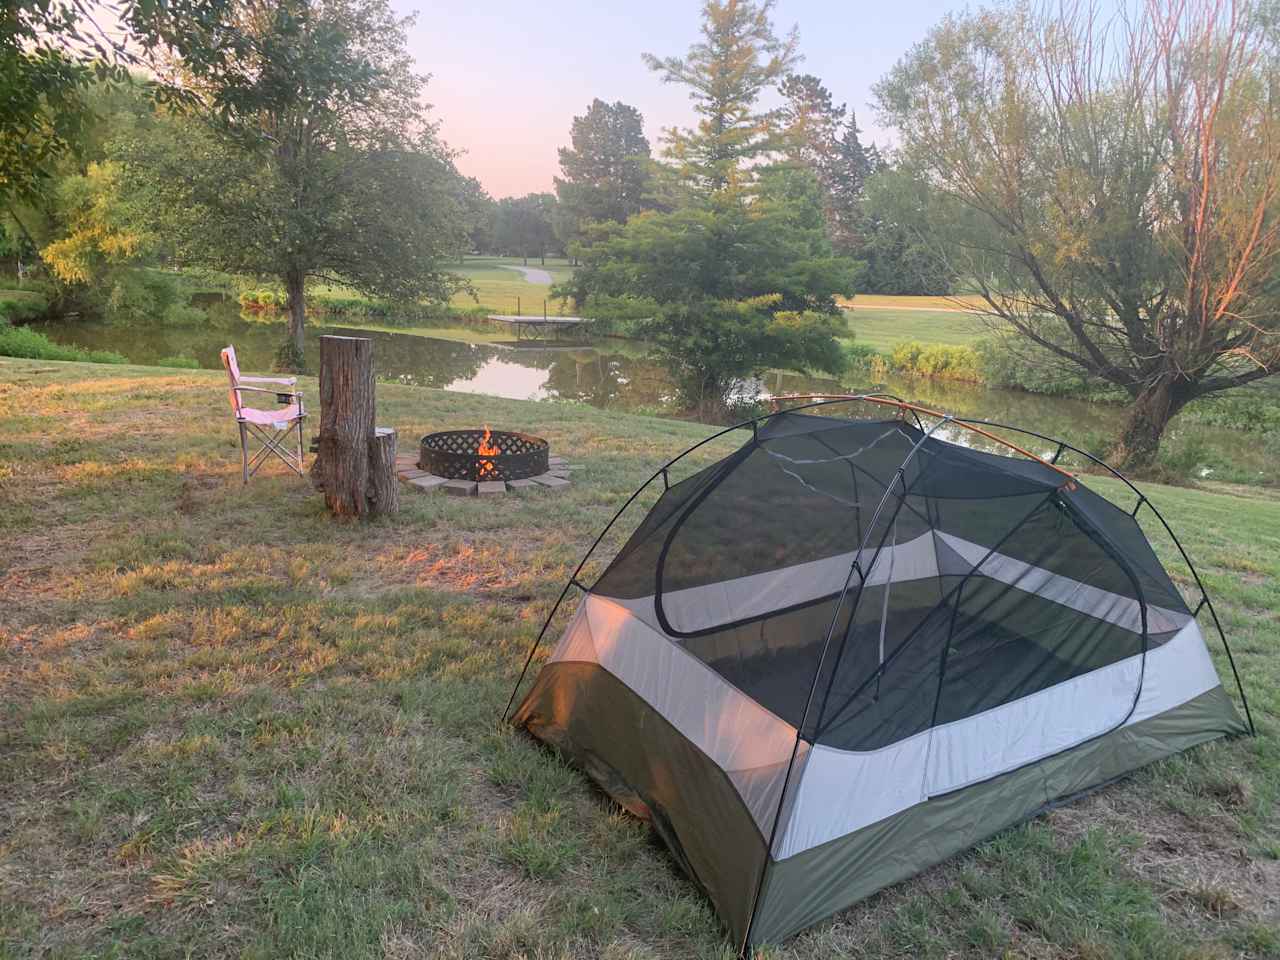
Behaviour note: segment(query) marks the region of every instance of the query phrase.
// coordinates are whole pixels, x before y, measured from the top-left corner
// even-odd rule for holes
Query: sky
[[[476,177],[495,198],[551,190],[558,167],[557,148],[567,144],[572,117],[584,113],[593,98],[620,100],[639,108],[656,154],[663,127],[693,125],[694,115],[685,89],[664,83],[642,63],[641,54],[682,55],[697,38],[701,0],[556,0],[548,3],[508,0],[391,0],[400,13],[420,13],[408,39],[420,71],[432,75],[426,91],[445,142],[462,153],[456,162],[463,173]],[[798,69],[821,77],[838,102],[846,102],[856,113],[864,142],[888,143],[889,133],[877,127],[869,102],[872,85],[947,12],[965,8],[963,0],[778,0],[773,22],[780,33],[797,24],[804,60]]]

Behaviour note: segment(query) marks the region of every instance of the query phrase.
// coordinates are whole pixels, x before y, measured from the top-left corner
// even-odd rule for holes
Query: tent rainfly
[[[736,452],[676,483],[662,467],[663,494],[592,586],[569,580],[584,594],[559,642],[512,716],[513,722],[568,755],[624,807],[651,821],[682,867],[706,891],[734,942],[744,949],[780,940],[1015,823],[1160,758],[1216,738],[1248,731],[1215,671],[1196,619],[1209,597],[1190,609],[1134,519],[1146,498],[1130,514],[1058,467],[1063,441],[1050,462],[1013,445],[981,426],[878,395],[812,402],[742,424],[752,435]],[[873,404],[879,419],[837,418],[818,408],[835,402]],[[1019,455],[992,454],[951,442],[973,430]]]

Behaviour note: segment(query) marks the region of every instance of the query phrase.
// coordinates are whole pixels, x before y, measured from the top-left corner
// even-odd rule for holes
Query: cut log
[[[400,502],[399,482],[396,471],[396,457],[397,435],[393,428],[378,427],[369,443],[369,484],[368,488],[369,516],[382,516],[398,513]]]
[[[330,511],[339,516],[365,516],[369,511],[369,483],[371,442],[374,437],[375,400],[371,340],[364,338],[321,336],[319,387],[321,409],[320,430],[317,456],[311,470],[313,483],[324,492],[326,504]]]

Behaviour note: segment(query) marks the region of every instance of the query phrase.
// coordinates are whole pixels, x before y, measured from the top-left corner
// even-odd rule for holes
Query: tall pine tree
[[[855,117],[845,104],[835,104],[831,93],[815,75],[795,74],[786,78],[779,89],[786,101],[780,112],[787,154],[792,161],[810,169],[817,178],[823,191],[828,232],[837,250],[847,253],[855,252],[860,238],[861,207],[867,178],[872,171],[871,157],[861,144]]]
[[[794,28],[784,38],[776,36],[770,18],[775,0],[706,0],[703,6],[702,39],[691,46],[686,56],[661,58],[645,53],[644,62],[667,82],[686,86],[699,119],[696,129],[667,129],[667,157],[676,163],[681,179],[706,195],[747,191],[754,185],[756,171],[753,162],[779,147],[777,113],[759,108],[760,96],[777,86],[799,60],[797,32]]]
[[[596,97],[584,115],[574,117],[571,129],[571,146],[560,148],[559,157],[562,176],[555,179],[556,193],[562,206],[560,222],[563,242],[577,240],[585,223],[610,221],[623,224],[631,216],[650,206],[651,159],[649,142],[643,132],[643,117],[637,109],[620,101],[610,104]]]

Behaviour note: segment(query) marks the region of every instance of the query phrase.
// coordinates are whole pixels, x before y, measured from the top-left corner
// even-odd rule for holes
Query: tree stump
[[[381,440],[375,430],[376,399],[372,362],[372,341],[366,338],[323,336],[320,340],[320,430],[316,457],[310,472],[313,485],[324,492],[326,505],[336,516],[366,517],[395,512],[398,508],[398,492],[395,488],[395,438],[392,430],[389,440]],[[391,451],[389,459],[384,458],[384,448],[389,442]]]
[[[398,512],[400,484],[396,475],[397,435],[394,429],[386,427],[378,427],[369,443],[369,478],[368,495],[370,515],[388,515]]]

